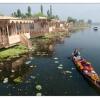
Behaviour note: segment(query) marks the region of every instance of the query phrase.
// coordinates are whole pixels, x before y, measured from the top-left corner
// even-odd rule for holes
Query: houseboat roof
[[[38,16],[40,17],[37,18],[42,19],[47,19],[47,17]]]
[[[0,20],[4,21],[2,20],[6,21],[6,20],[10,22],[8,23],[33,23],[35,21],[32,19],[24,19],[15,17],[7,16],[0,16]]]
[[[51,21],[58,22],[60,22],[60,20],[56,19],[51,19]]]
[[[8,16],[0,16],[0,19],[17,19],[19,18]]]

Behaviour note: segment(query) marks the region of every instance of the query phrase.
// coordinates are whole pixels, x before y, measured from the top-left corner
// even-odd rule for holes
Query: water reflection
[[[51,38],[47,38],[43,37],[37,38],[32,40],[34,46],[35,44],[36,48],[33,54],[36,56],[52,56],[52,55],[54,52],[55,44],[63,44],[64,42],[64,36],[58,36]]]

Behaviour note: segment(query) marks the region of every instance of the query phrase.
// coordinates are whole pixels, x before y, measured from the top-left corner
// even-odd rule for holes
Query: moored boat
[[[93,29],[97,31],[98,29],[98,27],[94,27]]]
[[[73,53],[72,55],[72,59],[74,63],[75,64],[77,69],[81,72],[82,75],[94,85],[98,88],[100,88],[100,79],[98,75],[95,71],[93,67],[90,62],[89,62],[85,59],[80,56],[79,57],[75,57]]]

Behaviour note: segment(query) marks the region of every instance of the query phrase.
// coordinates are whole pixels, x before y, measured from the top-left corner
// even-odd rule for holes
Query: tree
[[[67,20],[68,23],[73,22],[74,24],[77,20],[71,17],[68,17]]]
[[[55,18],[54,17],[54,15],[52,15],[52,5],[50,5],[50,9],[48,10],[47,11],[47,15],[49,19]]]
[[[32,16],[31,12],[31,8],[32,7],[28,6],[27,12],[29,13],[27,13],[28,17],[31,17]]]
[[[17,13],[15,12],[13,13],[12,14],[13,17],[17,17]]]
[[[50,12],[51,11],[47,10],[47,16],[50,17]]]
[[[21,17],[22,14],[21,13],[20,9],[17,9],[17,12],[16,17]]]
[[[59,19],[58,15],[52,15],[52,19]]]
[[[52,5],[50,5],[50,17],[52,17]]]
[[[43,13],[43,5],[41,5],[40,8],[42,15]]]
[[[22,18],[26,18],[27,17],[26,14],[22,14],[21,17]]]
[[[35,17],[41,17],[39,16],[43,17],[46,17],[46,15],[45,15],[40,12],[33,15]]]

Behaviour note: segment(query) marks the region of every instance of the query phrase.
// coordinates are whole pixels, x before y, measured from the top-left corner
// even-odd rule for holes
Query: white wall
[[[30,39],[30,33],[24,33],[25,36],[29,39]]]
[[[20,42],[20,36],[18,35],[13,35],[8,37],[9,41],[9,44],[14,44]]]

